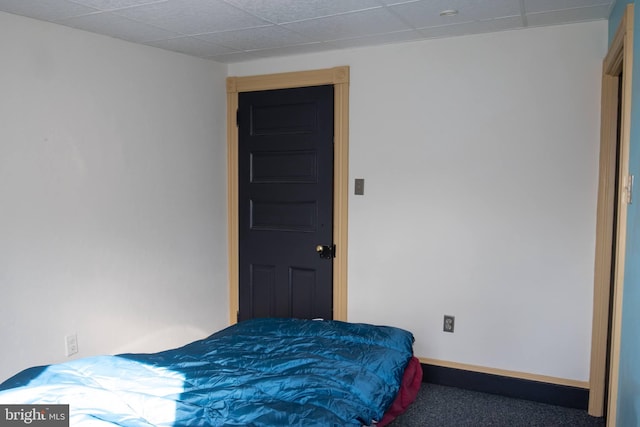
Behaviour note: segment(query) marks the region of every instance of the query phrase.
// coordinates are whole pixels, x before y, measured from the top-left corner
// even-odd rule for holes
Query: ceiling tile
[[[26,16],[37,19],[48,21],[54,21],[80,15],[97,12],[96,9],[78,4],[65,0],[58,0],[54,1],[48,0],[0,0],[0,10],[10,13]]]
[[[214,43],[241,50],[252,50],[279,47],[311,42],[306,37],[278,26],[270,26],[264,27],[240,30],[229,31],[217,33],[198,35],[197,38]]]
[[[153,41],[144,44],[168,50],[175,51],[195,56],[206,58],[233,52],[233,50],[226,47],[216,45],[191,37],[182,37],[173,39]]]
[[[412,41],[424,39],[424,35],[415,30],[406,30],[397,32],[381,34],[377,35],[331,41],[332,44],[339,48],[349,48],[366,46],[381,45]]]
[[[136,22],[123,17],[106,12],[93,14],[57,21],[58,23],[83,30],[90,31],[134,42],[144,42],[162,39],[174,38],[180,35],[145,24]]]
[[[331,43],[325,43],[320,42],[316,43],[311,43],[278,48],[268,49],[255,51],[256,54],[266,57],[282,56],[304,54],[328,51],[337,49],[337,47]]]
[[[433,27],[424,28],[419,30],[426,38],[434,38],[458,36],[464,35],[502,31],[523,28],[522,21],[522,17],[508,17],[489,20],[468,22],[464,23]]]
[[[486,2],[474,0],[423,0],[415,2],[393,5],[388,8],[396,13],[403,19],[415,28],[437,26],[481,20],[485,20],[510,16],[520,16],[521,12],[519,0],[494,0],[490,2]],[[458,14],[454,16],[440,16],[440,12],[449,9],[459,10]]]
[[[187,35],[191,35],[267,25],[268,23],[219,0],[171,0],[163,2],[144,5],[120,10],[113,12],[131,19],[149,24],[175,32]]]
[[[356,37],[391,32],[409,29],[403,22],[384,8],[380,8],[359,12],[333,16],[329,17],[291,23],[282,25],[286,28],[290,29],[306,36],[316,41],[322,41]]]
[[[615,0],[524,0],[524,5],[525,13],[547,12],[552,11],[576,8],[594,6],[600,6],[605,5],[610,6]]]
[[[275,23],[283,23],[309,19],[328,16],[354,11],[380,7],[380,3],[376,0],[281,0],[277,1],[269,0],[223,0],[251,13]]]
[[[562,24],[566,23],[604,19],[608,17],[610,9],[608,5],[603,5],[599,6],[569,9],[560,11],[527,14],[526,16],[527,22],[529,26],[541,26]]]
[[[422,0],[379,0],[380,3],[386,5],[393,5],[398,4],[409,3],[418,2]]]
[[[226,63],[233,63],[259,59],[264,59],[266,56],[261,56],[256,52],[241,52],[235,52],[227,54],[218,55],[208,58],[217,62]]]
[[[123,8],[142,5],[145,4],[162,2],[167,0],[70,0],[76,3],[80,4],[98,9],[102,11],[108,11]]]

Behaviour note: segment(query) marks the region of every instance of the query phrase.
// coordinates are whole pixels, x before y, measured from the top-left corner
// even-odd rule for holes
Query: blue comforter
[[[23,371],[0,385],[0,404],[19,403],[26,404],[53,403],[70,404],[70,425],[169,426],[329,426],[368,425],[381,418],[399,390],[403,372],[412,354],[413,337],[410,333],[398,328],[341,322],[285,319],[254,319],[237,324],[183,347],[158,353],[91,357]]]

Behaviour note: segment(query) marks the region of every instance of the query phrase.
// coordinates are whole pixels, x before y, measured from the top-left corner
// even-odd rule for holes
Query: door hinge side
[[[239,107],[236,111],[236,127],[238,127],[239,129],[240,123],[240,112]]]
[[[240,320],[240,314],[239,310],[237,310],[237,315],[236,322],[237,324]]]

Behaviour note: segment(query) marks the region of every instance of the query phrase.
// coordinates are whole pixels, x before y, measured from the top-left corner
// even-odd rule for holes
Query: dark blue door
[[[332,273],[333,259],[325,249],[324,258],[319,255],[318,246],[332,247],[333,228],[333,86],[311,87],[240,93],[238,117],[239,137],[239,320],[260,317],[332,318],[333,294]]]

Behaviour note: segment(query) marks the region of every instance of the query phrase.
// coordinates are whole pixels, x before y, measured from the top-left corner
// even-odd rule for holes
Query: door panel
[[[317,182],[317,160],[316,153],[312,151],[306,152],[297,151],[299,152],[261,152],[253,153],[251,159],[252,183],[282,183],[286,182],[309,183],[313,183]]]
[[[322,290],[316,288],[320,285],[318,282],[315,270],[299,268],[290,268],[289,275],[292,303],[292,310],[291,317],[304,318],[309,316],[309,313],[314,313],[314,302],[320,298],[319,294]]]
[[[333,259],[320,259],[315,249],[317,245],[331,245],[333,231],[333,86],[318,86],[302,88],[239,93],[239,166],[239,320],[258,317],[332,318],[333,291],[332,276]]]
[[[261,301],[262,303],[255,306],[253,313],[254,317],[267,317],[276,311],[275,289],[275,266],[269,265],[257,265],[255,264],[250,266],[250,288],[248,296],[253,307],[253,301]],[[260,286],[253,286],[254,283],[260,284]]]

